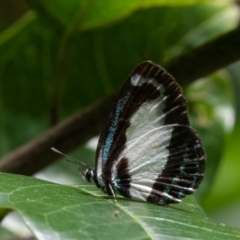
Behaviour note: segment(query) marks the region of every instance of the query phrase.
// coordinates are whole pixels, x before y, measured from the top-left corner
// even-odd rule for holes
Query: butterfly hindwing
[[[177,202],[183,197],[195,191],[202,179],[204,171],[205,157],[201,142],[199,138],[193,129],[189,125],[187,106],[180,87],[176,82],[171,75],[166,72],[163,68],[151,62],[144,62],[138,66],[128,78],[120,91],[118,98],[111,113],[106,127],[100,137],[97,151],[96,162],[96,182],[103,190],[111,194],[111,192],[108,188],[110,184],[115,191],[127,197],[162,205]]]

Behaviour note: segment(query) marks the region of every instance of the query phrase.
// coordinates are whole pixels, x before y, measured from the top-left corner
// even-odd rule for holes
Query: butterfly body
[[[186,101],[182,94],[182,90],[171,75],[161,67],[149,61],[139,65],[128,78],[120,91],[118,98],[109,117],[108,122],[100,137],[97,149],[95,165],[95,169],[89,169],[83,174],[88,181],[94,180],[95,184],[105,192],[115,198],[115,194],[117,193],[125,197],[148,202],[160,205],[166,205],[181,202],[181,198],[194,192],[198,187],[203,177],[204,173],[206,157],[200,139],[195,131],[190,127]]]

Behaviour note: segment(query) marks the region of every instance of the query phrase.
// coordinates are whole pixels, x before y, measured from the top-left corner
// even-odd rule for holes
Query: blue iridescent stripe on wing
[[[116,110],[115,110],[113,118],[112,118],[107,136],[105,138],[105,143],[103,149],[103,155],[102,159],[104,164],[105,164],[108,158],[110,150],[114,142],[115,136],[116,138],[117,128],[119,123],[119,119],[127,102],[128,102],[130,96],[130,92],[126,92],[126,95],[119,99],[116,105]]]

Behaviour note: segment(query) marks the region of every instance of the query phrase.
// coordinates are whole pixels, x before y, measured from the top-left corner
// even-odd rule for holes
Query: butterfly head
[[[81,172],[81,174],[86,181],[91,182],[91,180],[92,180],[94,176],[94,172],[92,168],[88,168],[83,172]]]

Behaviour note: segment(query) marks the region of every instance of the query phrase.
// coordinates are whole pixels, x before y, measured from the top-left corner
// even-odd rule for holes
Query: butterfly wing
[[[151,62],[144,62],[138,66],[128,78],[120,91],[118,99],[114,106],[109,118],[107,125],[100,138],[97,150],[96,161],[96,183],[105,191],[111,194],[107,187],[110,183],[114,190],[127,197],[163,205],[181,201],[180,198],[192,193],[197,188],[203,177],[205,162],[205,155],[199,138],[195,132],[189,125],[186,101],[182,94],[181,88],[176,82],[171,75],[166,72],[163,68]]]

